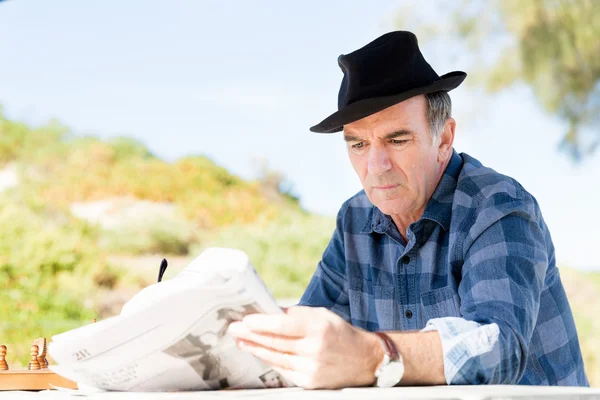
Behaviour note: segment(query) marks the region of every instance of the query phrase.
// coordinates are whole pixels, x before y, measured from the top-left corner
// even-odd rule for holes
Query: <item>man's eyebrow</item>
[[[344,135],[344,141],[348,142],[359,141],[365,140],[362,138],[357,136],[349,135]]]
[[[383,138],[386,140],[388,140],[396,138],[403,136],[408,136],[413,134],[413,132],[407,129],[400,129],[400,130],[386,134]]]
[[[383,138],[384,140],[388,140],[404,136],[414,135],[412,131],[407,129],[401,129],[397,131],[396,131],[386,134]],[[365,139],[361,137],[348,134],[349,135],[344,135],[344,140],[347,142],[361,141],[365,140]]]

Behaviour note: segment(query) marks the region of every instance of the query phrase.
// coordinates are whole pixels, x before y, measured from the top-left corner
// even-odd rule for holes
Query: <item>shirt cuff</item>
[[[479,369],[493,369],[501,363],[498,344],[499,328],[496,323],[483,325],[463,318],[451,317],[430,319],[422,331],[438,331],[442,344],[446,384],[474,384],[476,376],[487,375],[489,371],[479,371]],[[467,368],[476,370],[471,371],[461,370],[468,363]]]

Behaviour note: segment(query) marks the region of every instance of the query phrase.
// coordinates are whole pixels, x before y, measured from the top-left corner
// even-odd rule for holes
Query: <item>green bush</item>
[[[600,273],[580,271],[564,267],[560,269],[561,279],[567,293],[576,324],[578,336],[586,370],[587,375],[591,385],[596,387],[600,386],[600,353],[598,352],[599,344],[600,320],[596,317],[600,309]]]
[[[0,196],[0,341],[11,349],[11,356],[25,361],[33,339],[43,336],[47,337],[91,320],[96,315],[93,306],[93,295],[100,285],[94,280],[101,271],[113,271],[118,278],[118,270],[107,265],[95,244],[95,231],[88,226],[54,210],[35,210],[20,202],[14,197]]]
[[[167,218],[158,216],[139,219],[127,219],[119,227],[105,231],[100,240],[101,245],[110,253],[135,255],[146,254],[187,255],[190,247],[195,240],[195,232],[192,224],[182,218],[174,217]]]
[[[275,221],[269,222],[257,223],[251,226],[232,226],[221,230],[204,238],[202,246],[197,246],[193,252],[198,255],[205,247],[228,247],[243,250],[248,254],[252,263],[275,297],[282,298],[297,298],[303,293],[333,233],[335,226],[335,219],[297,212],[290,213]]]

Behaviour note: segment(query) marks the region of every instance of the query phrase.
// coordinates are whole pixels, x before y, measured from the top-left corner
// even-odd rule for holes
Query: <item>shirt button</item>
[[[406,310],[405,314],[406,318],[410,319],[411,317],[412,319],[413,314],[411,310]]]
[[[405,263],[405,265],[410,263],[410,257],[408,255],[404,255],[406,256],[403,256],[401,260],[404,265]]]

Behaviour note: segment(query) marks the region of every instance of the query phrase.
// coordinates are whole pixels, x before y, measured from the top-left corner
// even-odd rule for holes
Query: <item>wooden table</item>
[[[12,370],[0,371],[0,392],[8,390],[43,390],[50,389],[51,385],[68,388],[77,389],[77,384],[61,376],[56,374],[48,369],[32,370],[18,369],[16,370]]]
[[[412,387],[383,389],[375,388],[353,388],[331,391],[324,390],[310,391],[296,388],[205,392],[140,393],[132,392],[104,392],[89,394],[85,397],[96,400],[129,399],[135,400],[156,399],[214,399],[263,398],[277,400],[292,399],[290,400],[335,399],[353,400],[358,399],[393,399],[397,400],[416,399],[455,399],[478,400],[497,400],[514,399],[519,400],[532,399],[555,400],[561,399],[594,400],[600,400],[600,389],[561,387],[541,387],[497,385],[487,386],[454,386]],[[52,399],[77,399],[72,395],[84,393],[55,391],[43,391],[41,392],[0,392],[0,399],[8,398],[13,399],[47,398]]]

